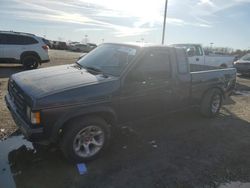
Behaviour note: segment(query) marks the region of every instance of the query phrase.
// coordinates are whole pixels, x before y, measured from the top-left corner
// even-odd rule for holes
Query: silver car
[[[238,60],[234,62],[234,66],[237,70],[238,73],[245,74],[250,74],[250,53],[249,53],[245,55]]]

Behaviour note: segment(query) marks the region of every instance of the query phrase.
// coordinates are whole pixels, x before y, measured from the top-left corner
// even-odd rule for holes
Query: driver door
[[[156,50],[148,50],[144,55],[136,64],[126,77],[123,85],[122,90],[120,101],[120,118],[122,122],[134,120],[152,116],[159,114],[165,111],[167,102],[171,101],[172,89],[171,65],[170,60],[169,54],[166,50],[162,51]]]

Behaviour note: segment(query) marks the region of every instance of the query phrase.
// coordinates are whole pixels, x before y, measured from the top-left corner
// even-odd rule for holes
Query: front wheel
[[[61,148],[66,158],[73,162],[77,162],[88,161],[93,159],[100,155],[108,145],[110,138],[111,133],[110,128],[106,122],[102,118],[96,117],[86,117],[84,118],[77,119],[70,123],[68,125],[64,131],[63,137],[61,143]]]
[[[219,112],[222,104],[222,101],[223,97],[221,91],[217,89],[213,89],[209,91],[203,96],[203,97],[200,108],[201,114],[206,117],[212,117],[216,116]]]

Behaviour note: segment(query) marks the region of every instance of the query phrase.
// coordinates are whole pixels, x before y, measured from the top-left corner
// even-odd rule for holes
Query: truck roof
[[[126,43],[106,43],[104,44],[109,44],[124,45],[134,47],[143,48],[148,47],[152,47],[167,48],[175,48],[174,46],[164,45],[159,44],[145,43],[127,42],[129,43],[124,42]]]
[[[181,45],[179,46],[183,45],[181,46],[192,45],[200,45],[201,47],[201,44],[195,43],[179,43],[177,44],[172,44],[169,46],[176,46]]]

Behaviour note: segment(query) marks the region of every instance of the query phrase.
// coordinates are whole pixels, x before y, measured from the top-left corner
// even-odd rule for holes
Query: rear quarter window
[[[26,45],[32,44],[36,44],[39,42],[37,40],[31,37],[27,36],[20,36],[20,40],[21,44]]]
[[[185,50],[183,49],[176,49],[176,56],[177,62],[178,72],[182,74],[188,73],[189,72],[189,68],[188,61]]]

